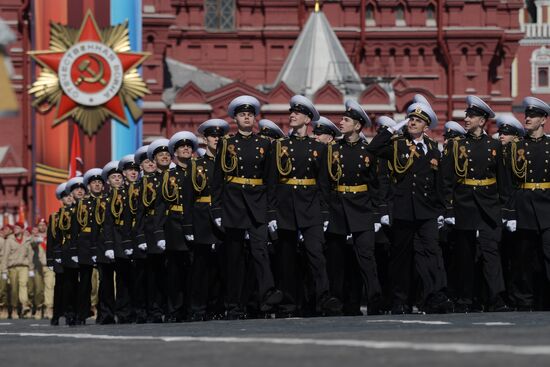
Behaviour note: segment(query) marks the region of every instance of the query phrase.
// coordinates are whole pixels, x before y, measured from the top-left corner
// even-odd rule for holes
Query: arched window
[[[429,4],[426,9],[426,26],[436,26],[435,6],[433,4]]]
[[[550,75],[549,77],[550,69],[550,50],[543,45],[542,47],[533,51],[531,58],[531,93],[543,93],[550,94]]]
[[[404,26],[406,25],[405,18],[405,11],[404,6],[400,4],[395,8],[396,26]]]
[[[207,30],[222,31],[229,31],[234,29],[235,11],[235,0],[204,0],[205,18],[205,27]]]
[[[374,16],[374,6],[371,4],[366,5],[365,14],[366,25],[368,26],[372,26],[376,25],[375,19]]]

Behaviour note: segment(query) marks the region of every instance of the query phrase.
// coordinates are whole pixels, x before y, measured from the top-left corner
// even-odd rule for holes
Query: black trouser
[[[124,258],[116,258],[115,266],[116,278],[116,312],[117,320],[122,323],[125,322],[131,322],[134,314],[133,312],[132,305],[131,295],[133,284],[133,270],[131,260]]]
[[[502,270],[502,266],[499,249],[499,243],[501,238],[502,230],[501,226],[494,227],[484,221],[480,221],[478,230],[460,230],[456,230],[457,240],[454,256],[457,263],[456,269],[457,273],[457,303],[468,305],[472,305],[475,297],[482,301],[481,289],[487,289],[488,301],[493,304],[496,300],[505,289]],[[479,231],[479,236],[476,238],[476,231]]]
[[[165,254],[148,254],[146,261],[147,292],[147,315],[149,319],[156,319],[161,318],[164,312],[163,308],[164,294],[164,275],[166,270],[165,267]]]
[[[59,319],[63,315],[64,311],[63,306],[63,300],[64,278],[64,272],[56,272],[55,275],[54,296],[53,303],[53,313],[52,318],[55,320]]]
[[[77,319],[83,323],[91,314],[91,298],[92,280],[93,266],[85,264],[79,264],[78,274],[79,278],[78,289],[78,310]]]
[[[280,279],[280,288],[283,292],[284,296],[279,308],[291,312],[295,311],[298,306],[299,294],[299,290],[302,284],[298,278],[297,264],[298,262],[298,232],[289,230],[278,229],[279,238],[278,249],[279,253]],[[329,282],[326,267],[326,261],[323,250],[324,236],[322,225],[313,226],[299,229],[304,239],[303,246],[304,254],[306,258],[308,270],[311,276],[315,289],[315,295],[318,302],[321,297],[327,297],[329,290]]]
[[[168,315],[177,320],[185,320],[188,314],[189,304],[189,283],[190,253],[189,251],[166,251],[167,268],[166,270],[167,280],[167,297]]]
[[[344,299],[344,285],[347,273],[351,270],[349,252],[352,251],[362,279],[366,288],[368,301],[378,300],[381,296],[381,289],[378,277],[376,260],[375,255],[375,235],[374,231],[353,232],[351,240],[352,245],[347,244],[346,235],[327,234],[327,266],[330,282],[330,288],[332,295],[342,300]]]
[[[393,305],[407,305],[412,295],[415,272],[419,277],[422,289],[420,302],[424,303],[430,295],[440,291],[446,286],[446,279],[442,279],[444,275],[444,267],[439,244],[439,236],[437,223],[435,219],[408,221],[396,219],[393,224],[393,232],[394,238],[390,250],[390,261],[389,270],[393,301]]]
[[[114,322],[115,318],[115,302],[114,279],[114,270],[115,268],[113,263],[98,263],[99,279],[99,287],[98,291],[99,295],[99,300],[98,315],[96,323],[100,323],[104,321],[110,321]]]
[[[191,312],[196,315],[205,315],[210,302],[213,302],[212,306],[215,307],[215,299],[219,294],[219,286],[216,284],[219,277],[218,255],[212,248],[211,244],[194,244],[192,248],[193,254],[193,261],[191,271]]]
[[[132,293],[133,307],[135,311],[136,317],[138,320],[142,320],[146,319],[147,315],[147,288],[146,265],[146,258],[142,259],[134,259],[133,266],[133,291]]]
[[[541,291],[544,287],[543,284],[546,279],[550,280],[550,229],[540,231],[532,230],[520,230],[517,231],[517,240],[512,250],[512,257],[511,286],[509,290],[510,297],[515,306],[533,307],[537,304],[540,305],[541,301]]]
[[[260,297],[263,297],[274,285],[273,276],[270,267],[269,258],[267,248],[267,226],[264,224],[259,224],[248,229],[226,228],[226,239],[225,248],[227,272],[226,285],[226,309],[230,312],[234,311],[239,312],[245,310],[244,303],[245,305],[248,299],[243,299],[243,291],[245,283],[246,268],[245,239],[245,232],[248,231],[249,237],[249,248],[256,275]]]
[[[79,268],[74,268],[64,267],[63,286],[63,310],[68,322],[71,318],[73,321],[76,317],[78,306],[79,278]]]

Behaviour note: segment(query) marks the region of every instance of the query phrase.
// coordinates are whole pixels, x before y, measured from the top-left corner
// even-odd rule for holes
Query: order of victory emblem
[[[111,117],[128,126],[125,114],[125,105],[135,121],[142,116],[142,111],[135,101],[150,92],[137,70],[150,53],[130,52],[127,22],[100,30],[89,10],[79,31],[57,23],[51,23],[50,48],[46,51],[34,51],[28,53],[43,69],[28,92],[34,96],[33,107],[39,107],[40,112],[46,112],[56,105],[54,126],[70,117],[74,119],[88,136],[95,135],[107,118]]]

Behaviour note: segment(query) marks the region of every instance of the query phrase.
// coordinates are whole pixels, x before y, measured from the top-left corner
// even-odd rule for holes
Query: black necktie
[[[424,151],[423,144],[419,142],[417,143],[416,144],[417,147],[417,151],[420,155],[424,155]]]

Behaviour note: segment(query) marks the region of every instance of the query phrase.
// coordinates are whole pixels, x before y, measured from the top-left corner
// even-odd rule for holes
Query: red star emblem
[[[148,57],[148,53],[126,52],[120,52],[121,47],[112,47],[113,40],[104,39],[90,11],[88,11],[76,38],[71,46],[63,51],[37,51],[30,53],[31,57],[44,68],[48,69],[58,77],[61,94],[57,101],[57,105],[54,124],[61,122],[72,115],[78,121],[78,109],[89,112],[95,108],[98,112],[94,120],[94,128],[90,130],[84,128],[87,133],[93,133],[97,131],[105,119],[109,115],[127,125],[124,106],[127,100],[124,96],[123,80],[126,73],[138,67]],[[30,92],[35,94],[40,87],[36,84]]]

